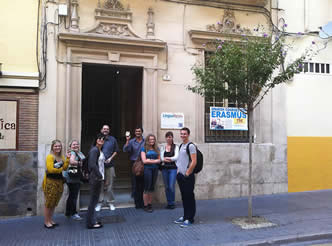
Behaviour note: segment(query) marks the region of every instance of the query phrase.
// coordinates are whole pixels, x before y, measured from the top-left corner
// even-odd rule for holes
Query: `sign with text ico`
[[[0,100],[0,150],[16,150],[16,146],[17,126],[17,107],[18,101]]]

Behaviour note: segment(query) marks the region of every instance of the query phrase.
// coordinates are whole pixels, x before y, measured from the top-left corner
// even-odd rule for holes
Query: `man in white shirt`
[[[177,180],[180,190],[183,204],[184,214],[183,216],[177,219],[174,223],[179,224],[183,229],[189,226],[194,222],[194,218],[196,211],[196,204],[194,192],[195,182],[195,176],[194,172],[193,172],[197,162],[197,153],[196,146],[189,141],[190,131],[188,128],[185,127],[180,130],[180,136],[182,140],[182,143],[180,147],[178,159],[176,163],[178,170],[177,176]],[[189,143],[189,156],[187,152],[187,147]]]

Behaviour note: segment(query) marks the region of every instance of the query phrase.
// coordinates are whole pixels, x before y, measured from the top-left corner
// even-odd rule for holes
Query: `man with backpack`
[[[179,155],[178,159],[176,163],[178,170],[177,177],[177,181],[179,186],[183,204],[184,215],[176,220],[175,219],[174,223],[179,224],[183,229],[189,226],[194,222],[194,218],[196,211],[196,204],[194,191],[195,183],[195,176],[194,171],[197,161],[197,149],[195,145],[189,141],[190,130],[185,127],[180,130],[180,136],[182,140],[182,144],[180,146]]]

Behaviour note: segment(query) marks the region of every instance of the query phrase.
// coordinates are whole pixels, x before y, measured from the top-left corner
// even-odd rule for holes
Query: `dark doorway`
[[[116,177],[114,187],[115,197],[117,194],[130,194],[130,168],[127,154],[122,152],[122,148],[125,141],[125,132],[129,130],[132,132],[135,127],[142,124],[142,91],[143,67],[121,66],[98,64],[90,64],[84,63],[82,69],[82,115],[81,148],[84,153],[88,153],[94,138],[104,124],[110,125],[111,133],[109,133],[117,139],[119,145],[120,151],[115,159],[115,167]]]

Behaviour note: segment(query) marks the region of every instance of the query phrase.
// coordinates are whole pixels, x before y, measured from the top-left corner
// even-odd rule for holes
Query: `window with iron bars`
[[[205,97],[205,107],[204,112],[205,120],[204,118],[205,138],[205,142],[249,142],[249,135],[248,131],[238,130],[210,130],[210,107],[236,107],[238,106],[236,102],[229,102],[229,100],[228,99],[212,97],[210,98]],[[206,62],[212,52],[206,51],[205,54],[205,60]]]

